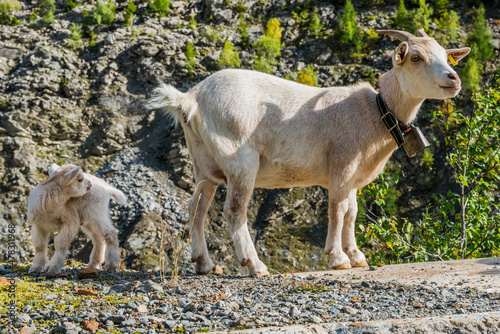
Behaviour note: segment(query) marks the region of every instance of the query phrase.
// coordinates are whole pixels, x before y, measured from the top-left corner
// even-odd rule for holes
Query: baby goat
[[[169,85],[163,84],[156,88],[147,108],[164,110],[181,123],[192,160],[197,187],[189,207],[189,220],[192,225],[192,261],[196,263],[196,273],[207,274],[213,267],[207,248],[204,233],[204,221],[218,184],[227,183],[227,195],[224,207],[224,216],[228,222],[237,257],[241,265],[250,267],[251,276],[268,275],[267,267],[259,259],[247,228],[247,205],[254,188],[282,188],[320,185],[329,189],[329,225],[324,252],[330,256],[329,264],[332,268],[341,269],[367,265],[366,258],[356,245],[354,224],[357,212],[356,191],[374,180],[381,172],[388,159],[398,146],[382,122],[376,101],[377,92],[366,82],[347,87],[318,88],[303,85],[258,72],[243,70],[222,70],[210,76],[184,94]],[[412,123],[424,99],[445,99],[455,97],[461,88],[460,79],[448,63],[458,61],[470,52],[470,48],[446,50],[421,30],[418,37],[405,31],[379,30],[378,33],[391,36],[401,41],[394,52],[393,68],[380,77],[380,94],[393,114],[403,123]]]

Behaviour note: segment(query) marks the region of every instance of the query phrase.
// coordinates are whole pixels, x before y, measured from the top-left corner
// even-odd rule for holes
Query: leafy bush
[[[131,26],[132,22],[132,18],[134,13],[135,13],[137,8],[133,1],[131,0],[129,0],[127,7],[124,9],[125,13],[124,17],[125,21],[126,22],[122,25],[125,26]]]
[[[14,16],[11,16],[11,14],[17,11],[19,11],[21,7],[19,1],[15,0],[3,0],[1,1],[0,2],[0,24],[13,25],[15,25],[19,23],[18,19]]]
[[[112,2],[106,3],[104,3],[98,0],[96,10],[95,8],[94,14],[94,18],[95,22],[99,25],[103,24],[108,25],[115,21],[116,16],[115,15],[115,6]]]
[[[275,65],[277,62],[275,58],[281,55],[281,45],[282,29],[280,26],[280,22],[275,18],[273,18],[268,21],[266,28],[265,34],[257,40],[253,46],[256,51],[257,56],[257,60],[255,61],[254,68],[259,71],[267,73],[272,73],[272,66],[270,65]]]
[[[364,206],[359,208],[364,217],[359,224],[361,242],[375,245],[375,250],[372,255],[372,263],[387,260],[392,263],[411,261],[427,261],[431,259],[445,260],[478,257],[499,256],[500,230],[500,199],[498,193],[498,187],[500,183],[500,80],[497,79],[494,87],[486,89],[484,93],[475,93],[472,98],[474,105],[472,113],[453,109],[451,102],[449,108],[435,112],[433,116],[438,120],[445,137],[445,142],[450,149],[446,159],[456,185],[445,194],[431,200],[421,218],[416,222],[412,222],[405,218],[392,217],[386,210],[388,189],[397,182],[399,175],[385,171],[378,180],[363,189],[362,203],[372,202],[376,207]],[[456,121],[450,122],[450,113]]]
[[[170,11],[171,1],[167,0],[154,0],[150,2],[148,2],[148,7],[152,12],[159,13],[160,17],[164,17],[169,14]]]
[[[241,65],[241,61],[238,53],[234,49],[234,45],[228,40],[225,41],[224,47],[220,55],[218,62],[220,68],[231,68],[240,67]]]

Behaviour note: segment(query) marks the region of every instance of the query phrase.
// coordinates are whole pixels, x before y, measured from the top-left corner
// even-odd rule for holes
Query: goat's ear
[[[452,57],[453,58],[455,62],[457,62],[463,58],[468,55],[471,49],[468,47],[464,47],[466,48],[456,49],[450,49],[446,50],[447,54],[447,55]],[[451,63],[451,61],[448,56],[448,62],[449,63]]]
[[[409,49],[408,43],[404,42],[403,42],[398,45],[394,52],[393,59],[395,65],[403,63],[408,53],[408,49]]]
[[[64,180],[66,184],[69,184],[73,182],[77,177],[81,171],[80,167],[77,166],[73,166],[72,169],[67,172],[66,173],[64,176]]]
[[[56,164],[54,163],[49,167],[48,174],[49,172],[49,177],[54,177],[57,172],[59,168],[60,167]]]

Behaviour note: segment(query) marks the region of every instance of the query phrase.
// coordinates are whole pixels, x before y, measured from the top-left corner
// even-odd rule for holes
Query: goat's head
[[[446,50],[430,37],[422,29],[418,31],[419,37],[405,31],[391,30],[377,30],[378,33],[391,36],[401,41],[398,47],[394,50],[393,63],[397,78],[404,93],[417,98],[447,99],[456,96],[461,88],[461,83],[457,74],[450,65],[450,57],[457,62],[464,57],[470,52],[470,48],[452,49]]]

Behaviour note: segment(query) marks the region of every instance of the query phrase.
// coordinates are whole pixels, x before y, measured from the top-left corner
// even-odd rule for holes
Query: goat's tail
[[[120,204],[125,205],[127,205],[127,198],[124,193],[117,189],[113,187],[109,186],[110,187],[106,189],[109,194],[110,194],[112,198]]]
[[[188,123],[197,111],[198,105],[195,99],[190,95],[179,91],[171,85],[163,84],[154,89],[153,94],[146,104],[146,108],[150,110],[157,109],[161,110],[170,115],[175,119],[176,124],[181,119],[186,123]]]

